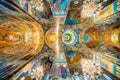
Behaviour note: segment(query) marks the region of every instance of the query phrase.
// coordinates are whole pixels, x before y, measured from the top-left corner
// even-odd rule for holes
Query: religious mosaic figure
[[[60,69],[60,65],[59,64],[55,65],[55,66],[52,72],[52,76],[59,76],[61,71]]]
[[[68,75],[67,69],[65,65],[62,65],[61,68],[62,78],[66,79],[67,77],[67,73]]]

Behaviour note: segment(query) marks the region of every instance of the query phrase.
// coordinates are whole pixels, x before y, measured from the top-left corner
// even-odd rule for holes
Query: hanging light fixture
[[[101,7],[102,7],[102,6],[101,2],[100,4],[95,4],[94,0],[87,0],[83,1],[83,2],[81,14],[81,17],[85,18],[90,17],[92,17],[93,16],[95,11]]]
[[[31,7],[37,10],[44,11],[44,4],[43,0],[30,0]]]
[[[98,62],[94,65],[93,61],[88,59],[82,59],[81,62],[83,75],[86,76],[87,76],[93,80],[95,80],[95,78],[99,78],[97,77],[101,76],[102,72],[100,64],[100,62]]]

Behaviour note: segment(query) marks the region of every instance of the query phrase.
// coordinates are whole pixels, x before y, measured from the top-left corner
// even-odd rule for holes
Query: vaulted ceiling
[[[110,4],[116,0],[0,0],[0,69],[2,69],[0,73],[0,79],[5,79],[10,78],[15,79],[20,78],[21,74],[35,73],[34,71],[39,67],[42,71],[45,74],[49,73],[50,69],[52,68],[52,69],[56,68],[57,64],[59,64],[64,67],[64,66],[69,67],[70,71],[71,74],[72,72],[73,71],[82,74],[81,68],[80,65],[85,65],[84,62],[86,57],[90,59],[94,58],[93,57],[93,53],[97,54],[98,53],[109,53],[109,55],[113,55],[110,53],[116,53],[115,57],[116,55],[117,57],[120,52],[120,37],[119,28],[120,30],[119,23],[119,14],[114,15],[114,18],[113,16],[108,19],[107,18],[96,21],[94,20],[95,16],[97,16],[103,12],[102,10]],[[16,73],[20,74],[15,76],[11,75]],[[53,63],[56,58],[58,62]],[[87,61],[92,63],[93,64],[91,61],[87,60]],[[6,72],[7,68],[8,72]],[[43,74],[41,74],[42,76],[43,78]],[[19,71],[20,69],[20,72],[16,72]],[[5,73],[3,74],[4,71]]]

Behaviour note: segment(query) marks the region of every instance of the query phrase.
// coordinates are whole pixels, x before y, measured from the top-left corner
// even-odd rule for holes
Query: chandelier
[[[100,64],[100,62],[98,62],[94,65],[93,61],[88,59],[82,59],[81,62],[83,75],[86,76],[87,76],[93,80],[95,80],[95,78],[99,78],[100,75],[101,77],[102,72]]]
[[[44,9],[44,4],[43,0],[30,0],[31,7],[37,10],[43,11]]]
[[[92,17],[93,16],[95,11],[102,8],[102,4],[101,3],[97,4],[95,4],[94,0],[84,0],[83,3],[82,7],[81,16],[83,18]]]

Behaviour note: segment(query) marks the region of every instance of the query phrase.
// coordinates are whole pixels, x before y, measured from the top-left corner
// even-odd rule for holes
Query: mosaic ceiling
[[[101,53],[103,53],[103,57],[107,54],[114,56],[119,58],[120,50],[120,14],[119,12],[120,10],[118,6],[120,6],[119,1],[117,0],[113,3],[114,5],[113,16],[108,18],[102,19],[98,16],[104,17],[102,16],[104,15],[101,16],[102,12],[105,14],[103,10],[110,10],[103,7],[106,7],[113,2],[113,0],[104,2],[97,1],[93,2],[97,5],[102,2],[103,8],[101,8],[99,15],[97,13],[93,16],[85,18],[83,18],[81,14],[83,9],[82,5],[84,5],[84,1],[85,0],[8,0],[0,0],[0,80],[4,79],[5,80],[9,78],[13,80],[25,80],[25,78],[29,78],[26,80],[31,80],[35,78],[37,76],[38,80],[43,80],[43,79],[47,74],[51,74],[53,76],[61,76],[62,80],[63,79],[66,79],[69,73],[73,75],[76,74],[76,75],[85,73],[84,75],[90,74],[92,76],[89,78],[94,79],[94,75],[86,72],[84,67],[89,64],[86,63],[88,62],[92,63],[91,64],[90,68],[97,70],[97,69],[92,61],[93,55]],[[99,74],[101,77],[102,73],[99,69]],[[86,2],[85,4],[87,4],[87,0]],[[108,14],[109,12],[106,11]],[[87,67],[86,70],[88,69]],[[38,75],[35,74],[40,74]],[[60,74],[61,71],[61,75]]]

